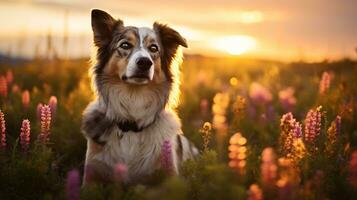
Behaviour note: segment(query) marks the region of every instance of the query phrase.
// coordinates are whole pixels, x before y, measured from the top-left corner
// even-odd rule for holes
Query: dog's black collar
[[[136,132],[140,132],[144,129],[154,124],[158,117],[158,115],[156,114],[152,122],[150,123],[145,126],[139,127],[135,121],[123,120],[117,121],[116,123],[118,128],[122,130],[123,132],[127,132],[131,131]]]
[[[140,132],[146,127],[138,127],[137,123],[134,121],[119,121],[121,122],[117,122],[117,124],[118,128],[122,130],[124,132],[132,131],[135,132]]]

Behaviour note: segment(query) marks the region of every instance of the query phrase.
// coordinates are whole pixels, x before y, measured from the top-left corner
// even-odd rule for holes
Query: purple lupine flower
[[[296,127],[296,123],[297,123],[291,112],[290,112],[283,115],[280,121],[280,129],[281,131],[280,136],[280,140],[282,147],[282,151],[286,153],[287,154],[291,153],[293,146],[293,142],[295,131],[296,128],[296,134],[300,133],[299,132],[298,128]]]
[[[266,113],[266,115],[268,122],[274,122],[276,117],[276,112],[274,106],[270,104],[271,105],[268,105]]]
[[[43,143],[47,142],[49,139],[50,132],[51,120],[51,110],[49,106],[47,105],[43,105],[41,109],[41,119],[40,124],[41,122],[41,132],[39,136],[39,140]]]
[[[290,125],[290,121],[293,119],[294,119],[293,115],[290,111],[289,113],[284,114],[281,119],[280,122],[280,128],[283,130],[285,130],[285,126],[289,126]]]
[[[231,136],[231,137],[229,141],[229,147],[228,145],[229,155],[228,153],[229,161],[228,166],[234,170],[240,175],[246,174],[245,173],[246,163],[247,153],[246,155],[247,150],[246,143],[247,145],[247,140],[245,137],[244,138],[240,132],[238,132]]]
[[[262,157],[261,170],[262,182],[266,187],[270,187],[275,184],[275,183],[277,176],[277,171],[276,156],[273,149],[274,148],[268,147],[264,149],[262,153]]]
[[[23,150],[23,151],[27,151],[29,147],[30,141],[30,121],[28,119],[24,119],[26,120],[23,120],[20,134],[20,143]]]
[[[1,141],[0,146],[3,148],[7,147],[6,146],[6,124],[4,116],[4,114],[0,109],[0,125]]]
[[[12,93],[15,94],[19,93],[20,92],[20,88],[17,84],[13,84],[11,90]]]
[[[291,87],[289,87],[287,88],[278,92],[280,93],[278,94],[280,103],[284,111],[288,112],[293,110],[295,105],[296,105],[296,99],[294,95],[295,90]]]
[[[272,99],[272,95],[269,90],[260,84],[255,82],[251,84],[249,90],[249,95],[253,102],[257,104],[264,104],[270,102]]]
[[[52,119],[54,119],[56,115],[57,107],[57,101],[58,103],[57,98],[56,96],[51,96],[49,100],[48,104],[51,110],[52,115]]]
[[[4,76],[0,76],[0,95],[4,97],[7,97],[8,91],[8,85],[5,77]]]
[[[320,81],[319,90],[320,94],[323,94],[329,89],[332,77],[332,74],[331,74],[327,72],[323,72],[322,77]]]
[[[13,72],[10,70],[9,69],[6,73],[6,80],[9,86],[10,85],[12,84],[14,78],[13,77]]]
[[[66,180],[66,196],[68,200],[79,200],[80,194],[80,175],[78,171],[78,170],[75,169],[68,172]]]
[[[27,90],[25,90],[22,94],[22,103],[24,108],[28,108],[30,103],[30,92]]]
[[[263,193],[259,186],[256,184],[252,184],[249,188],[248,192],[248,196],[247,200],[263,200]]]
[[[161,160],[161,168],[165,171],[170,174],[173,173],[173,163],[172,152],[172,148],[171,144],[169,140],[165,140],[162,146],[161,153],[160,162]]]
[[[302,136],[302,128],[300,123],[295,121],[292,125],[293,125],[293,130],[292,135],[293,133],[294,138],[301,138]]]
[[[43,105],[42,103],[38,103],[36,110],[37,118],[40,122],[41,119],[41,112]]]
[[[305,141],[310,142],[310,143],[315,141],[315,138],[320,134],[321,126],[321,120],[322,114],[320,111],[320,107],[316,109],[310,109],[306,116],[305,123],[305,133],[304,137]]]

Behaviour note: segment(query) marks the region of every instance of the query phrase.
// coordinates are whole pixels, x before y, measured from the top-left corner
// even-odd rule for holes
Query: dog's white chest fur
[[[98,150],[97,148],[93,148],[94,143],[92,140],[88,140],[88,144],[86,164],[93,162],[99,162],[105,164],[109,170],[113,170],[117,164],[124,164],[128,170],[127,182],[135,181],[146,175],[151,174],[160,167],[160,157],[162,150],[162,146],[165,140],[169,141],[172,146],[172,165],[174,171],[178,174],[178,158],[175,149],[177,149],[177,137],[182,134],[181,132],[180,123],[175,113],[164,109],[157,117],[154,123],[140,132],[124,132],[117,127],[112,128],[109,133],[102,136],[102,140],[106,140],[106,144]]]

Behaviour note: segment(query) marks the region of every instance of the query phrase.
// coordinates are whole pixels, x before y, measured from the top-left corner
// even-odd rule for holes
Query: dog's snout
[[[140,57],[142,58],[138,58],[136,62],[137,66],[140,70],[145,71],[149,70],[152,64],[153,64],[151,60],[149,58],[145,57]]]

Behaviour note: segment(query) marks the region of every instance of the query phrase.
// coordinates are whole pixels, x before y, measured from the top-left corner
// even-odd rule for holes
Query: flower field
[[[127,171],[126,166],[119,163],[115,170],[116,182],[109,185],[92,184],[81,188],[86,147],[86,141],[80,130],[82,112],[88,103],[94,98],[88,74],[89,63],[87,59],[69,60],[36,60],[14,64],[0,63],[0,199],[202,199],[245,199],[250,200],[273,199],[357,199],[357,62],[349,60],[327,61],[316,63],[283,63],[264,60],[255,60],[231,58],[212,58],[191,55],[186,57],[182,69],[182,79],[180,103],[177,111],[182,121],[183,132],[200,149],[201,153],[197,160],[189,160],[183,164],[180,177],[173,176],[170,170],[162,170],[154,174],[147,185],[125,186],[120,181]],[[169,169],[173,158],[169,156],[172,150],[170,142],[164,142],[161,161],[163,169]]]

